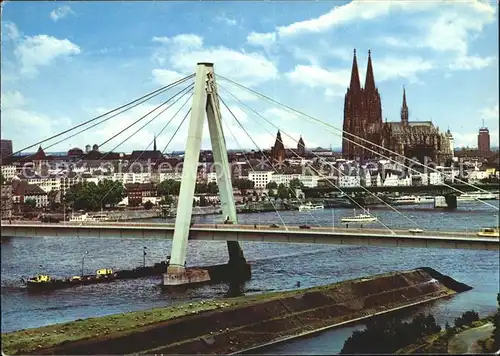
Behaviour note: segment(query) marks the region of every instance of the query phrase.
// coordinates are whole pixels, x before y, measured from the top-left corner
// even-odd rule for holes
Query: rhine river
[[[116,270],[135,267],[143,264],[143,246],[147,247],[147,264],[158,262],[170,254],[171,242],[158,239],[43,238],[12,238],[3,241],[1,248],[1,264],[2,332],[6,332],[91,317],[159,307],[182,301],[223,296],[228,288],[224,285],[207,286],[192,290],[183,295],[168,295],[157,287],[161,277],[114,282],[109,284],[85,286],[37,294],[29,293],[22,287],[21,278],[41,273],[57,276],[80,275],[82,256],[88,250],[84,262],[85,274],[107,266]],[[391,248],[351,246],[259,243],[242,243],[246,258],[252,265],[253,279],[245,285],[245,293],[254,293],[292,289],[298,280],[304,288],[386,272],[428,266],[472,286],[473,290],[422,307],[418,310],[433,314],[441,324],[449,322],[466,310],[474,309],[483,316],[496,311],[496,295],[499,290],[499,252],[487,251],[410,248]],[[498,211],[479,202],[461,203],[455,212],[434,211],[430,206],[409,206],[397,209],[407,218],[388,208],[371,210],[383,223],[394,228],[414,228],[417,224],[429,230],[477,231],[482,227],[498,225]],[[347,337],[356,329],[364,325],[354,325],[349,327],[330,330],[310,337],[272,346],[258,352],[269,354],[325,354],[338,353]],[[310,213],[300,212],[280,212],[281,220],[276,213],[241,214],[238,222],[250,224],[284,223],[330,226],[338,224],[341,216],[352,215],[351,209],[326,210]],[[226,242],[189,241],[187,265],[207,265],[227,262]],[[198,223],[211,223],[222,217],[204,216],[194,218]],[[487,202],[498,207],[498,201]]]

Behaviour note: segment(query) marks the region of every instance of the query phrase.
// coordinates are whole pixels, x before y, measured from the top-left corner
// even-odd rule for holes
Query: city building
[[[396,122],[382,122],[382,102],[375,81],[370,51],[368,51],[368,62],[365,83],[364,87],[361,87],[357,62],[356,51],[354,50],[353,62],[350,83],[345,96],[344,109],[342,156],[347,159],[355,159],[359,158],[362,162],[368,159],[381,158],[376,152],[389,156],[393,155],[377,146],[381,146],[408,158],[416,158],[422,162],[427,157],[435,161],[449,158],[452,154],[449,140],[451,133],[442,134],[436,126],[430,121],[410,121],[406,95],[404,88],[401,111],[401,120]],[[371,146],[367,141],[376,144]]]
[[[284,161],[286,157],[286,154],[284,145],[282,140],[280,131],[278,129],[277,135],[274,146],[271,149],[271,158],[275,161]]]
[[[14,180],[12,184],[12,199],[13,203],[19,204],[23,204],[29,200],[34,200],[36,203],[35,207],[40,208],[48,206],[48,197],[47,193],[41,188],[37,185],[33,184],[28,184],[26,180]]]
[[[4,184],[0,185],[1,192],[0,196],[1,202],[1,219],[10,219],[12,216],[12,185],[10,184]]]
[[[491,151],[490,148],[490,137],[489,130],[488,128],[484,126],[484,119],[483,121],[483,125],[479,130],[477,140],[478,138],[478,149],[481,155],[485,156],[489,155]]]
[[[134,183],[130,184],[125,184],[125,189],[128,199],[128,206],[138,206],[142,205],[145,201],[150,200],[150,198],[157,196],[157,190],[155,186],[151,183]]]
[[[2,139],[1,141],[0,139],[0,163],[2,163],[4,158],[12,155],[13,153],[13,148],[12,141],[10,140],[6,140]]]

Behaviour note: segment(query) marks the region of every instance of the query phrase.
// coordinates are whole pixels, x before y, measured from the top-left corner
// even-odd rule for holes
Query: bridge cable
[[[143,116],[125,129],[121,131],[110,139],[107,142],[118,136],[120,134],[143,119],[156,110],[167,103],[176,96],[183,92],[184,91],[188,88],[193,86],[195,84],[192,84],[184,88],[165,101]],[[131,137],[130,135],[125,141],[123,141],[117,146],[112,150],[107,152],[98,159],[96,160],[98,161],[102,160],[105,157],[109,155],[112,151],[118,147]],[[82,155],[79,160],[75,162],[75,166],[83,161],[84,161],[84,157]],[[58,172],[54,174],[57,175],[63,172],[64,171],[64,167]],[[144,127],[145,125],[139,129],[136,133]],[[153,118],[153,121],[156,117],[160,116],[158,115]],[[152,121],[151,119],[148,123]]]
[[[325,176],[321,173],[312,167],[311,167],[318,175],[323,177],[327,180],[328,180],[330,184],[336,188],[347,196],[349,196],[343,190],[332,182],[329,178]],[[368,214],[374,216],[371,213],[357,202],[354,200],[351,201],[358,206],[361,210]],[[378,222],[387,229],[393,234],[395,232],[386,225],[379,220],[377,218],[377,222]],[[220,88],[224,90],[222,91],[228,92],[228,91],[223,89],[222,87]],[[273,134],[271,133],[270,133],[271,135]]]
[[[447,174],[415,160],[407,158],[405,156],[390,150],[384,147],[367,140],[359,136],[350,133],[341,129],[339,129],[329,124],[279,102],[263,94],[257,92],[240,84],[220,75],[216,76],[246,90],[259,97],[267,100],[274,104],[282,107],[286,110],[295,114],[299,114],[315,122],[341,132],[358,139],[369,143],[369,144],[382,149],[402,158],[432,171],[440,174],[441,176],[448,177]],[[420,174],[422,173],[387,156],[384,155],[346,137],[342,136],[342,139],[361,147],[384,158],[402,166],[416,173]],[[469,183],[458,178],[453,178],[456,180],[479,191],[488,192],[488,191],[477,186]],[[448,184],[443,182],[443,185],[459,193],[464,194],[464,192]],[[497,210],[500,208],[474,197],[472,197],[476,200]],[[337,132],[333,134],[340,136]]]
[[[112,110],[108,111],[82,123],[76,125],[64,131],[54,135],[29,146],[23,148],[19,150],[4,158],[14,156],[26,150],[40,145],[43,143],[65,134],[85,125],[117,111],[122,109],[143,99],[147,98],[146,101],[161,93],[165,91],[194,77],[196,74],[191,74],[172,83],[168,85],[164,86],[138,98],[123,105]]]
[[[262,150],[252,138],[232,111],[219,94],[218,95],[219,99],[223,104],[245,133],[250,139],[257,149],[268,162],[273,169],[277,174],[279,174],[278,170],[264,153]],[[322,226],[316,218],[310,211],[307,211],[311,217],[316,223],[317,225],[321,227]],[[289,189],[295,197],[299,202],[301,204],[304,202],[299,198],[294,190],[290,189]],[[243,151],[241,151],[249,163],[250,166],[250,162]],[[235,140],[238,144],[239,146],[239,141]],[[256,171],[251,167],[254,172]]]
[[[162,106],[167,104],[178,95],[182,94],[174,103],[168,106],[164,111],[169,108],[174,104],[181,98],[189,91],[194,87],[194,82],[193,84],[188,85],[172,96],[157,106],[125,128],[102,143],[98,146],[100,147],[104,145],[112,140],[130,128],[135,125],[154,112],[162,107]],[[160,115],[156,115],[149,121],[137,131],[132,135],[127,138],[127,140],[139,131],[145,126],[158,117]],[[159,113],[161,114],[163,112],[163,111]],[[107,152],[109,153],[113,151]]]
[[[221,114],[221,119],[226,125],[235,142],[236,142],[239,148],[245,159],[248,163],[252,171],[255,173],[255,170],[252,165],[250,161],[245,154],[244,151],[232,131],[230,127],[226,121]],[[269,201],[275,210],[278,216],[286,230],[288,230],[288,227],[272,200],[270,199]],[[220,96],[218,96],[220,101],[221,101],[226,108],[240,125],[241,127],[241,125],[238,120],[227,106]],[[242,126],[242,128],[246,134],[250,137],[244,128]]]
[[[279,130],[287,136],[294,141],[298,143],[298,141],[288,134],[286,132],[259,113],[244,103],[232,93],[223,88],[220,88],[225,92],[229,94],[239,101],[239,103],[259,117],[265,121]],[[363,186],[361,186],[365,191],[372,195],[397,213],[403,217],[408,220],[413,224],[425,230],[422,226],[386,202],[378,196],[372,192],[371,192]],[[327,177],[318,171],[312,166],[309,164],[308,166],[312,169],[314,169],[316,173],[329,180]],[[337,171],[337,172],[342,173],[340,170],[333,165],[328,165]],[[313,152],[311,153],[321,160],[321,157]],[[298,154],[292,150],[291,151],[293,154],[300,158]],[[264,128],[271,136],[274,136],[270,131]],[[339,190],[341,188],[335,187]],[[344,191],[343,193],[347,195]]]
[[[178,114],[185,106],[192,97],[194,93],[191,93],[191,94],[178,110],[162,128],[153,140],[148,144],[146,148],[144,148],[136,159],[130,164],[127,166],[129,167],[135,164],[145,152],[163,132],[175,118]],[[185,95],[183,95],[180,97],[171,105],[162,110],[160,113],[155,116],[155,118],[159,116],[173,105]],[[101,199],[101,203],[114,187],[113,185]],[[162,151],[162,155],[163,157],[163,153]]]
[[[190,113],[192,109],[190,108],[186,113],[174,132],[169,140],[162,151],[162,154],[165,154],[168,147],[174,138],[185,121]]]
[[[125,112],[130,110],[147,101],[159,95],[164,93],[166,91],[161,91],[163,92],[159,92],[152,96],[148,98],[142,100],[136,103],[128,108],[124,109],[119,112],[112,115],[102,120],[71,135],[52,144],[43,148],[44,151],[56,145],[76,136],[86,131],[107,121]],[[31,154],[33,155],[27,156],[30,157],[36,154],[36,153]],[[173,87],[169,88],[170,89]]]
[[[107,152],[96,161],[100,161],[129,139],[138,132],[155,119],[170,107],[182,98],[194,85],[192,84],[182,89],[164,102],[159,105],[138,120],[127,128],[116,135],[113,136],[109,141],[120,134],[124,131],[156,110],[167,103],[176,96],[185,91],[183,95],[175,100],[173,104],[170,105],[150,120],[138,130],[133,134],[116,146],[110,151]],[[85,160],[82,156],[75,164],[77,164]],[[114,188],[114,184],[101,200],[101,203],[104,197],[108,195],[110,190]],[[63,167],[56,175],[60,174],[64,169]],[[188,91],[184,90],[189,89]]]

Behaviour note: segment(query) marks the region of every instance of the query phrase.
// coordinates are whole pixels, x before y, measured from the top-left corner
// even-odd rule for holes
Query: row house
[[[128,205],[131,206],[138,206],[142,205],[145,201],[152,201],[151,198],[157,198],[157,190],[155,185],[151,183],[132,183],[130,184],[125,184],[125,190],[127,195]]]
[[[13,203],[19,204],[23,204],[28,200],[35,200],[37,208],[42,208],[48,206],[48,196],[46,192],[37,185],[32,184],[28,184],[25,180],[14,180],[12,184],[12,199]]]
[[[10,184],[3,184],[0,186],[0,190],[1,196],[0,194],[1,204],[1,219],[10,219],[12,216],[12,185]]]
[[[0,168],[1,169],[1,173],[5,180],[9,181],[13,179],[16,175],[17,173],[16,166],[12,165],[2,165]]]

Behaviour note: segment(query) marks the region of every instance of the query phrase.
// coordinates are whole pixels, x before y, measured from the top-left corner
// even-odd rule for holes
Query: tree
[[[245,194],[247,189],[253,189],[254,187],[254,182],[250,180],[246,179],[238,178],[233,181],[233,186],[239,189],[243,195]]]
[[[149,201],[146,201],[143,205],[143,206],[145,210],[149,210],[153,208],[153,204],[152,202],[148,200]]]
[[[6,183],[6,179],[4,178],[2,173],[0,171],[0,185],[4,185]]]
[[[473,310],[471,310],[463,313],[462,315],[455,319],[454,323],[455,327],[468,326],[472,325],[472,323],[479,320],[479,316],[478,313]]]
[[[278,187],[277,183],[274,181],[270,181],[266,186],[266,188],[270,190],[273,189],[277,189]]]
[[[65,201],[71,205],[75,210],[84,210],[89,211],[96,210],[100,209],[101,205],[100,203],[101,198],[98,186],[92,182],[82,182],[74,185],[70,187],[65,196]]]
[[[100,206],[114,206],[120,202],[124,198],[125,194],[123,184],[117,181],[108,180],[104,180],[99,182],[97,187],[98,191],[97,193],[99,197]]]
[[[35,208],[37,204],[35,200],[30,198],[28,200],[27,198],[24,202],[25,205],[31,207],[31,208]]]
[[[304,187],[304,185],[299,179],[295,178],[296,179],[292,179],[289,183],[289,188],[293,190],[294,191],[298,189],[303,189]]]
[[[352,335],[345,341],[341,354],[368,353],[384,353],[391,354],[407,345],[415,343],[420,339],[428,335],[435,334],[441,330],[440,326],[436,324],[434,317],[431,315],[426,316],[422,314],[418,314],[411,322],[404,322],[393,317],[381,317],[370,320],[366,323],[367,328],[362,331],[354,331]]]
[[[290,191],[288,187],[287,188],[284,184],[280,184],[278,187],[277,192],[277,196],[281,199],[288,199],[290,195]]]
[[[220,191],[219,190],[218,186],[216,182],[211,182],[207,184],[207,192],[211,194],[216,194]]]
[[[498,308],[493,320],[494,328],[495,326],[493,333],[493,338],[495,349],[496,350],[500,349],[500,292],[499,294],[498,292],[497,297]]]
[[[157,188],[159,196],[164,196],[173,195],[178,196],[180,191],[180,188],[181,182],[170,179],[166,179],[159,184]]]
[[[206,206],[208,205],[208,201],[205,196],[200,196],[199,205],[200,206]]]

